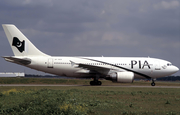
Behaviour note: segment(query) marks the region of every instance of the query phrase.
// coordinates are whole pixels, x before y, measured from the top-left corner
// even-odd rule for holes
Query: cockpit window
[[[172,66],[172,64],[170,63],[168,63],[167,66]]]

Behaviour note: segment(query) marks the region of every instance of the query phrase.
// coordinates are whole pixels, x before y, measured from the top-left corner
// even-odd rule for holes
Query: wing
[[[20,58],[9,56],[4,56],[3,58],[7,61],[14,63],[16,63],[22,65],[29,65],[31,63],[31,59],[27,58]]]
[[[91,65],[79,63],[76,63],[72,61],[70,61],[72,66],[73,66],[77,68],[81,68],[86,70],[90,70],[89,73],[96,73],[106,75],[109,73],[110,69],[110,68],[103,67],[101,66]],[[80,72],[82,71],[78,71],[78,73]]]

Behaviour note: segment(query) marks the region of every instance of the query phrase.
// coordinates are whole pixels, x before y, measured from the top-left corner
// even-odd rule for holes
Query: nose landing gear
[[[152,81],[151,86],[155,86],[155,79],[152,79]]]

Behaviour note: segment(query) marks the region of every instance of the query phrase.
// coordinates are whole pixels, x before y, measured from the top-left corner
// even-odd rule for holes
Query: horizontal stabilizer
[[[3,58],[7,61],[14,63],[16,63],[22,65],[29,65],[31,63],[31,59],[27,58],[20,58],[9,56],[4,56]]]

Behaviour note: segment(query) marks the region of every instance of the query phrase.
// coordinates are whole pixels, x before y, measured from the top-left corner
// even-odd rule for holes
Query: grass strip
[[[97,114],[110,115],[108,114],[122,115],[157,114],[166,114],[171,115],[180,114],[179,108],[180,108],[180,89],[162,88],[131,88],[109,87],[14,87],[16,88],[11,87],[5,88],[7,87],[0,87],[0,114],[24,114],[28,115],[33,114],[45,114],[43,115],[50,114],[77,114],[75,115],[84,114],[88,114],[92,115]]]

